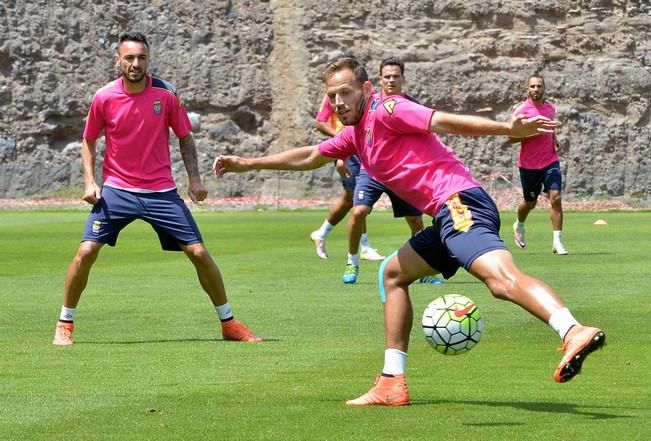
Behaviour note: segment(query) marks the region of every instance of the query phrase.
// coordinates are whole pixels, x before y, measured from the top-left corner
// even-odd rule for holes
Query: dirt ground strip
[[[334,201],[335,197],[331,200],[321,199],[290,199],[268,196],[266,197],[212,198],[207,199],[198,205],[187,199],[185,200],[192,209],[236,210],[253,209],[276,209],[283,208],[287,209],[302,208],[325,209]],[[88,208],[88,204],[80,199],[62,198],[48,198],[44,199],[0,199],[0,209],[72,209],[76,208],[83,209]],[[574,201],[563,199],[564,210],[585,211],[631,210],[638,208],[622,201],[615,200]],[[521,196],[518,191],[510,189],[505,191],[496,191],[490,192],[500,210],[515,210],[520,201]],[[388,198],[383,196],[374,208],[385,209],[390,208],[390,202]],[[539,209],[550,207],[547,198],[541,197],[538,204]]]

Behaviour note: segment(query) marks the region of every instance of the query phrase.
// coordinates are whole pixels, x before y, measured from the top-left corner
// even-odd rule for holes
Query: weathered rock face
[[[425,104],[444,110],[509,119],[513,105],[525,97],[525,80],[533,71],[544,74],[548,98],[557,103],[567,196],[592,198],[619,197],[648,202],[651,198],[651,7],[648,0],[532,1],[444,1],[396,2],[390,5],[378,0],[320,2],[315,0],[212,0],[199,3],[187,1],[10,1],[0,3],[0,197],[47,196],[57,192],[81,192],[80,140],[86,112],[95,91],[116,76],[113,44],[122,30],[140,30],[148,35],[151,47],[151,71],[178,87],[197,128],[195,135],[206,182],[214,196],[272,195],[298,197],[329,194],[339,185],[330,166],[314,172],[259,172],[214,179],[209,171],[216,153],[258,155],[316,142],[321,138],[314,129],[313,118],[323,92],[319,71],[332,56],[353,53],[365,60],[375,83],[381,58],[394,54],[405,60],[408,92]],[[517,182],[517,147],[500,138],[445,138],[480,179]],[[187,181],[175,139],[172,143],[174,171],[182,191]]]

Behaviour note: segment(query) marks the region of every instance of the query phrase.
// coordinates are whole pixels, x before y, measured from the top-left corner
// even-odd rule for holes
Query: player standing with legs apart
[[[550,216],[553,230],[552,253],[566,256],[568,252],[562,243],[563,213],[561,196],[562,176],[556,148],[558,144],[554,133],[542,133],[528,138],[510,138],[509,142],[521,142],[521,147],[518,162],[519,171],[523,194],[523,201],[518,205],[517,218],[513,226],[515,244],[520,248],[525,248],[525,222],[529,214],[536,206],[541,190],[547,193],[551,205]],[[528,78],[527,89],[528,99],[516,108],[514,115],[522,114],[529,118],[540,115],[554,120],[556,113],[556,107],[545,99],[545,85],[544,78],[537,73]]]
[[[53,344],[64,346],[73,344],[74,317],[80,297],[86,286],[91,268],[104,244],[115,246],[120,231],[134,220],[141,219],[153,226],[164,250],[184,252],[195,267],[201,286],[209,296],[221,321],[221,332],[225,340],[255,342],[262,341],[244,325],[234,319],[220,272],[204,244],[198,228],[189,210],[178,194],[172,174],[169,146],[170,127],[179,139],[181,155],[189,178],[189,197],[195,202],[205,200],[207,193],[198,170],[197,152],[191,132],[191,125],[184,107],[174,89],[170,84],[148,74],[149,46],[143,33],[122,33],[117,44],[116,65],[122,76],[98,91],[91,104],[83,136],[82,155],[84,182],[83,199],[93,206],[88,218],[81,243],[75,256],[69,266],[65,282],[63,307],[56,328]],[[103,129],[105,133],[106,149],[103,165],[103,188],[99,187],[95,178],[96,141]]]
[[[380,294],[384,304],[385,350],[384,366],[370,392],[347,402],[348,406],[393,406],[410,404],[410,398],[405,377],[408,344],[413,321],[413,312],[408,286],[422,276],[440,273],[448,279],[461,267],[483,282],[494,297],[513,302],[550,326],[563,342],[563,356],[553,376],[558,383],[569,381],[579,372],[586,357],[605,343],[605,335],[601,329],[580,325],[548,284],[520,272],[499,235],[500,219],[497,207],[468,169],[438,137],[436,133],[472,136],[489,136],[502,135],[519,138],[553,131],[558,123],[542,116],[527,119],[520,115],[507,122],[498,122],[482,117],[450,114],[425,107],[399,96],[375,98],[365,69],[354,57],[342,57],[329,62],[324,71],[326,92],[345,128],[339,135],[318,145],[291,149],[278,154],[256,158],[221,156],[216,159],[213,167],[218,177],[228,172],[241,172],[258,169],[309,170],[326,164],[333,158],[344,158],[356,152],[363,166],[398,195],[434,219],[433,225],[420,232],[384,261],[380,269]]]
[[[353,193],[360,171],[359,159],[355,154],[344,160],[338,158],[335,162],[335,167],[340,176],[343,189],[341,194],[331,206],[327,216],[320,228],[312,232],[310,236],[315,245],[317,256],[323,259],[328,259],[325,243],[327,237],[335,226],[343,219],[353,206]],[[316,117],[316,128],[326,136],[333,137],[343,128],[326,95],[324,97]],[[380,260],[385,259],[371,246],[366,229],[365,221],[361,237],[362,259],[369,260]]]

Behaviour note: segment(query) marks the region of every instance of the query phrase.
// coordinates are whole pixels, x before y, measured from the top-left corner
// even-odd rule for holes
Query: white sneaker
[[[327,259],[328,257],[325,247],[325,240],[322,240],[317,231],[313,231],[310,235],[311,240],[314,242],[315,248],[316,253],[319,258],[323,259]]]
[[[514,239],[515,243],[519,248],[524,249],[526,245],[525,242],[525,232],[524,225],[521,225],[516,219],[516,222],[514,222],[513,227]]]
[[[553,254],[562,255],[566,255],[570,254],[568,252],[560,241],[554,241],[553,244],[552,250]]]
[[[371,248],[369,248],[364,251],[362,251],[360,256],[362,260],[377,261],[384,260],[385,256],[380,255],[377,251],[378,250]]]

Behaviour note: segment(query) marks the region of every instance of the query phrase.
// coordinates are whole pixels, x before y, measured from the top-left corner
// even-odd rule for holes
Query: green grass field
[[[565,244],[571,254],[563,257],[551,255],[551,233],[546,210],[537,210],[528,221],[528,250],[513,250],[520,268],[552,284],[580,321],[605,328],[609,344],[587,360],[582,374],[566,385],[557,385],[551,376],[560,358],[558,339],[552,330],[512,304],[493,299],[482,285],[462,270],[443,286],[415,285],[411,291],[416,315],[408,364],[408,379],[413,404],[404,408],[345,408],[344,401],[366,392],[383,363],[383,326],[377,291],[377,262],[362,262],[359,284],[345,287],[339,280],[345,263],[345,229],[339,225],[328,240],[329,260],[317,259],[308,236],[323,220],[325,211],[195,212],[207,245],[221,268],[236,316],[267,340],[261,344],[244,344],[220,341],[216,314],[198,284],[192,267],[181,253],[163,253],[150,226],[137,221],[123,232],[116,248],[103,248],[76,316],[75,346],[63,348],[50,345],[61,304],[65,270],[75,252],[87,212],[83,211],[0,211],[0,296],[2,332],[0,338],[0,440],[477,440],[483,441],[560,440],[651,440],[651,317],[650,296],[651,212],[566,213]],[[481,343],[468,354],[448,358],[430,349],[422,336],[419,317],[428,301],[445,293],[461,293],[475,300],[486,321]],[[386,212],[375,212],[368,220],[372,244],[385,254],[403,244],[409,230],[403,221],[394,219]],[[503,236],[510,247],[513,213],[503,214]],[[606,219],[608,226],[592,225],[596,219]]]

